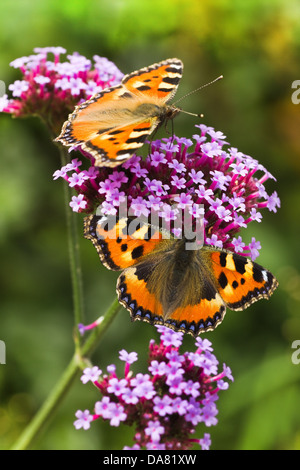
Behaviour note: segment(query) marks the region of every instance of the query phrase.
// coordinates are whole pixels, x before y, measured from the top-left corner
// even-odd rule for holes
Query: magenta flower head
[[[9,65],[20,70],[22,77],[8,87],[13,96],[10,100],[6,94],[0,101],[0,111],[10,113],[15,117],[25,117],[31,115],[38,115],[48,126],[55,136],[59,132],[63,123],[67,118],[69,113],[73,111],[74,107],[89,98],[94,94],[105,88],[119,83],[123,75],[113,63],[104,57],[94,56],[92,61],[76,52],[67,56],[66,61],[62,58],[66,51],[63,47],[36,47],[32,55],[16,59]]]
[[[86,170],[81,170],[77,159],[54,173],[54,180],[62,176],[77,193],[70,202],[72,209],[77,212],[91,213],[101,206],[101,213],[108,216],[118,214],[122,206],[134,217],[148,217],[153,210],[164,223],[169,223],[174,236],[179,238],[182,234],[181,217],[183,211],[188,214],[191,227],[196,227],[199,220],[203,218],[204,228],[204,244],[211,245],[255,258],[259,255],[260,243],[253,237],[246,243],[239,234],[241,228],[247,227],[251,221],[261,223],[263,208],[276,212],[281,203],[275,190],[269,195],[264,184],[270,179],[275,179],[258,161],[232,147],[224,140],[225,136],[220,132],[202,124],[196,126],[200,132],[193,135],[192,139],[173,137],[154,141],[149,144],[149,154],[145,160],[136,155],[115,169],[91,166]]]
[[[116,374],[116,366],[109,366],[107,374],[103,374],[96,366],[85,370],[81,380],[85,384],[90,380],[98,389],[102,397],[95,403],[94,413],[79,410],[75,413],[77,419],[74,423],[76,429],[88,429],[92,421],[101,419],[109,421],[111,426],[118,426],[122,423],[135,427],[136,431],[133,445],[124,447],[128,449],[149,449],[180,450],[189,449],[194,445],[200,445],[202,449],[209,449],[211,442],[209,433],[205,432],[202,438],[195,437],[201,429],[217,425],[218,421],[217,416],[218,412],[217,405],[220,390],[225,390],[230,386],[226,379],[233,380],[230,369],[224,365],[222,371],[218,372],[218,359],[213,355],[210,340],[197,338],[194,351],[180,354],[179,349],[181,345],[183,334],[175,332],[159,325],[160,343],[156,344],[154,340],[150,340],[148,356],[148,373],[138,373],[134,375],[133,370],[128,371],[132,364],[137,361],[137,353],[128,353],[124,350],[120,351],[120,359],[125,362],[125,375],[119,379]]]

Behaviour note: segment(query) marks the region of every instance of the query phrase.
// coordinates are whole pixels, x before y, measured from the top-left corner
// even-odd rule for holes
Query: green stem
[[[78,233],[78,214],[75,214],[70,208],[69,204],[71,197],[71,191],[66,182],[64,188],[64,193],[66,212],[66,218],[68,237],[68,243],[71,277],[73,298],[74,314],[74,322],[76,326],[80,323],[84,323],[84,311],[82,279],[80,256]],[[81,339],[78,328],[75,328],[74,337],[75,345],[76,349],[80,347]],[[65,150],[60,146],[59,148],[62,167],[66,164],[67,160]]]
[[[100,339],[112,321],[121,306],[119,305],[117,298],[112,304],[105,314],[102,322],[92,332],[79,351],[74,353],[74,355],[66,369],[38,412],[18,439],[12,448],[12,450],[24,450],[28,449],[50,421],[56,411],[66,395],[78,373],[86,366],[85,358],[89,357],[97,345]]]

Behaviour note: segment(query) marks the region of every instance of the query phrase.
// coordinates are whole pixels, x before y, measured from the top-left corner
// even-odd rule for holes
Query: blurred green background
[[[225,134],[231,145],[261,161],[278,180],[266,183],[267,192],[278,191],[283,206],[276,214],[265,211],[262,223],[249,225],[243,239],[250,242],[252,235],[262,242],[262,250],[258,261],[273,272],[281,285],[270,300],[258,302],[243,312],[227,312],[225,322],[206,337],[212,341],[217,358],[231,367],[235,380],[228,390],[220,394],[218,425],[210,429],[213,449],[300,449],[300,366],[292,363],[292,342],[300,338],[300,256],[299,252],[300,210],[299,174],[300,168],[300,106],[292,103],[292,81],[300,79],[300,4],[295,0],[163,0],[46,0],[39,2],[24,0],[2,0],[0,19],[0,77],[7,85],[20,77],[19,71],[8,66],[17,57],[29,55],[36,46],[64,46],[70,54],[75,50],[91,59],[94,54],[108,57],[125,73],[170,57],[179,57],[185,64],[184,74],[176,98],[223,74],[224,80],[180,102],[187,111],[205,114],[204,122]],[[0,339],[6,342],[6,365],[0,365],[0,447],[7,450],[38,409],[68,363],[73,353],[73,318],[62,180],[52,182],[52,174],[60,165],[58,153],[42,124],[36,119],[14,120],[3,113],[0,117],[0,194],[1,294]],[[91,409],[99,397],[93,387],[83,386],[78,378],[50,425],[35,443],[35,449],[119,449],[131,444],[131,431],[126,425],[116,429],[97,421],[89,431],[76,431],[72,425],[76,409]],[[93,362],[103,369],[109,364],[118,362],[118,350],[138,351],[141,360],[135,371],[145,363],[149,339],[156,334],[150,325],[138,322],[131,323],[128,312],[123,309],[114,320],[93,357]],[[115,274],[102,267],[91,242],[80,238],[84,282],[86,321],[91,322],[106,310],[115,297]],[[195,118],[181,114],[174,122],[175,134],[190,137],[194,132]],[[185,338],[184,348],[193,348],[193,338]],[[82,228],[82,216],[78,214],[78,225]],[[198,438],[205,430],[199,426]]]

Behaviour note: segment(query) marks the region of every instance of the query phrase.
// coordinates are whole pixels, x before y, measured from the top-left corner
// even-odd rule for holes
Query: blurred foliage
[[[26,0],[2,0],[0,17],[1,78],[7,85],[19,77],[19,72],[8,65],[15,58],[30,54],[35,46],[64,46],[70,53],[77,51],[90,58],[95,54],[107,56],[125,73],[169,57],[180,57],[185,65],[184,75],[177,94],[178,98],[221,74],[224,80],[181,101],[187,111],[204,113],[204,123],[224,132],[231,145],[261,161],[278,180],[267,184],[267,191],[277,190],[283,205],[277,214],[264,214],[264,222],[248,227],[247,238],[254,236],[262,243],[260,262],[274,272],[281,285],[269,302],[262,301],[243,312],[228,312],[223,324],[207,336],[213,343],[217,357],[232,368],[235,379],[229,390],[220,394],[218,426],[210,429],[213,449],[300,449],[300,413],[298,408],[300,365],[291,364],[292,342],[300,337],[300,256],[299,252],[300,208],[299,176],[300,168],[300,106],[291,102],[291,83],[300,77],[300,4],[295,0],[255,0],[248,2],[241,0],[113,0],[45,0],[41,2]],[[49,139],[47,131],[37,119],[13,120],[8,115],[0,115],[1,162],[0,181],[1,306],[0,339],[7,343],[7,365],[0,365],[0,448],[7,449],[37,410],[68,363],[73,351],[72,335],[73,319],[62,181],[52,181],[52,174],[60,165],[57,150]],[[91,409],[98,396],[94,389],[82,385],[79,379],[47,429],[36,442],[36,449],[117,449],[130,444],[130,429],[123,427],[113,429],[106,423],[95,423],[89,431],[75,431],[72,425],[76,409]],[[109,364],[118,362],[118,350],[138,351],[142,362],[155,329],[146,324],[130,322],[128,312],[121,310],[94,355],[93,361],[103,369]],[[101,266],[92,244],[82,238],[81,243],[87,323],[92,321],[110,305],[115,295],[115,275]],[[174,123],[176,134],[188,137],[194,133],[194,117],[180,115]],[[185,338],[185,346],[192,348],[193,338]],[[81,231],[83,217],[78,214],[78,223]]]

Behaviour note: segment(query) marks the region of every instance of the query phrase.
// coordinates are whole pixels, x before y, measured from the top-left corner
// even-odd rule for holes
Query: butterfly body
[[[120,303],[129,311],[133,320],[141,320],[154,324],[163,324],[179,331],[183,331],[194,335],[211,330],[221,323],[225,315],[227,307],[233,310],[243,310],[259,299],[269,298],[278,285],[277,281],[271,273],[256,263],[238,254],[204,245],[200,250],[186,250],[186,239],[164,239],[160,230],[147,224],[140,224],[128,236],[129,219],[119,219],[111,229],[107,229],[107,216],[90,216],[85,219],[85,237],[91,240],[98,252],[102,263],[110,269],[122,271],[117,283],[117,292]]]
[[[175,93],[182,75],[183,65],[179,59],[169,59],[159,63],[143,68],[124,77],[121,84],[103,90],[75,108],[73,112],[64,124],[60,135],[56,140],[68,146],[79,146],[95,158],[95,165],[114,167],[129,159],[136,150],[142,146],[148,136],[166,120],[174,118],[180,110],[174,106],[167,104]]]

